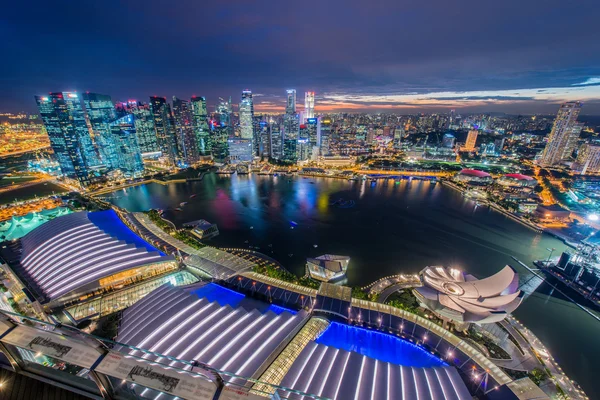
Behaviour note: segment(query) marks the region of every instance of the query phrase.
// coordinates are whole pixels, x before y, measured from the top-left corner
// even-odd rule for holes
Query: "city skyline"
[[[143,99],[153,95],[183,98],[205,96],[212,108],[220,97],[236,96],[244,87],[253,90],[256,112],[283,111],[285,104],[284,88],[296,88],[297,92],[316,91],[316,112],[350,111],[441,112],[452,108],[465,112],[549,113],[564,101],[583,101],[587,115],[600,114],[600,81],[598,28],[593,18],[600,6],[592,1],[581,2],[574,8],[555,0],[541,8],[534,4],[487,5],[470,1],[459,8],[452,4],[437,3],[435,15],[429,15],[430,6],[385,2],[375,5],[356,2],[309,3],[299,8],[268,2],[259,6],[211,4],[205,7],[191,2],[179,3],[177,9],[167,10],[149,1],[143,8],[128,4],[37,4],[34,8],[11,3],[2,15],[3,32],[12,40],[4,44],[3,54],[9,62],[4,64],[0,88],[6,95],[0,103],[2,111],[35,111],[30,95],[58,90],[73,90],[112,94],[114,100]],[[167,49],[172,56],[154,57],[160,47]],[[198,16],[205,16],[202,24],[195,24]],[[56,21],[42,30],[48,20]],[[65,47],[64,37],[72,38]],[[562,29],[553,29],[558,22]]]

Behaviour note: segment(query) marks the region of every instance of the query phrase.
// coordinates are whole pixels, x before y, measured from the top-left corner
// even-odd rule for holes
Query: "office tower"
[[[153,115],[154,123],[158,145],[163,156],[168,159],[169,163],[175,164],[178,157],[178,150],[170,107],[165,97],[150,96],[150,104]]]
[[[193,123],[199,155],[202,156],[207,156],[211,154],[212,149],[210,133],[208,122],[208,115],[206,103],[206,99],[203,97],[199,97],[193,96],[191,100]]]
[[[281,160],[283,157],[283,132],[278,122],[271,121],[270,126],[270,137],[271,141],[270,148],[270,156],[274,159]]]
[[[231,98],[227,101],[221,98],[219,98],[220,101],[216,108],[216,112],[220,125],[227,128],[227,130],[232,137],[233,135],[232,114]]]
[[[502,151],[504,147],[505,139],[506,138],[497,138],[494,140],[495,150],[497,154],[501,154]]]
[[[465,145],[463,149],[464,151],[468,151],[471,152],[475,150],[475,147],[478,135],[478,131],[473,129],[468,132],[468,134]]]
[[[331,137],[332,121],[329,117],[319,117],[317,127],[318,133],[317,133],[320,150],[320,155],[323,156],[329,155],[332,136]]]
[[[480,149],[480,153],[487,156],[496,154],[496,151],[494,142],[489,142],[489,143],[481,145]]]
[[[600,144],[586,143],[580,147],[576,161],[573,166],[574,169],[584,175],[588,173],[591,174],[595,174],[600,173]]]
[[[250,159],[254,156],[258,155],[259,140],[256,136],[254,130],[254,111],[252,93],[250,90],[243,90],[241,100],[239,106],[240,134],[240,138],[249,140],[251,144],[249,151],[250,151]],[[246,156],[242,157],[246,159]]]
[[[581,130],[579,124],[577,124],[577,118],[581,110],[581,102],[568,102],[562,104],[555,119],[551,132],[548,137],[548,141],[538,163],[542,166],[551,166],[557,164],[570,157],[577,139]]]
[[[177,97],[173,97],[173,116],[178,146],[181,154],[181,158],[186,165],[192,165],[199,161],[199,153],[196,141],[196,134],[193,123],[192,112],[190,104],[187,100],[178,99]]]
[[[87,116],[91,126],[98,149],[102,163],[109,169],[114,169],[118,168],[118,162],[115,144],[112,138],[110,123],[114,121],[117,117],[114,105],[109,95],[93,93],[83,93],[82,96]]]
[[[294,89],[289,89],[285,92],[287,92],[286,114],[295,114],[296,112],[296,90]]]
[[[300,124],[299,127],[299,134],[298,134],[296,155],[298,161],[307,161],[310,157],[311,151],[311,147],[308,135],[307,124]]]
[[[455,139],[456,139],[454,135],[450,133],[445,133],[442,139],[442,147],[444,148],[451,149],[454,147]]]
[[[314,118],[314,113],[315,99],[314,97],[315,93],[313,92],[305,92],[305,116],[306,120],[311,119],[309,118]]]
[[[58,92],[43,96],[34,96],[43,122],[46,128],[55,157],[59,164],[63,175],[69,178],[78,180],[81,185],[86,187],[90,182],[90,168],[100,163],[94,153],[93,144],[85,120],[78,95],[70,92]]]
[[[269,158],[271,153],[270,146],[271,148],[270,128],[268,122],[264,120],[263,116],[258,115],[253,118],[253,131],[254,135],[253,146],[255,146],[253,149],[253,154],[257,156]]]
[[[252,151],[252,139],[245,139],[237,137],[233,137],[228,139],[228,160],[230,163],[247,162],[251,162],[253,158]]]
[[[125,178],[138,178],[144,176],[144,165],[142,160],[141,153],[137,140],[135,118],[133,114],[128,114],[110,123],[111,134],[112,136],[111,140],[114,144],[116,150],[117,160],[117,169],[122,173]]]
[[[212,135],[211,139],[212,147],[212,154],[215,161],[222,163],[227,161],[229,156],[229,150],[228,141],[230,137],[230,127],[226,125],[215,123],[212,127]]]
[[[283,135],[283,160],[291,163],[295,163],[298,159],[297,148],[297,143],[299,136],[299,129],[300,127],[298,114],[285,114],[284,118]]]
[[[307,137],[309,141],[310,146],[319,146],[319,137],[318,122],[317,118],[308,118],[306,122],[306,125]]]
[[[396,127],[394,131],[392,143],[394,150],[401,150],[402,146],[402,137],[404,133],[404,129],[401,127]]]
[[[130,101],[128,104],[128,109],[129,113],[133,114],[134,118],[137,141],[142,157],[143,158],[149,158],[156,157],[160,152],[151,108],[148,104],[134,101]]]

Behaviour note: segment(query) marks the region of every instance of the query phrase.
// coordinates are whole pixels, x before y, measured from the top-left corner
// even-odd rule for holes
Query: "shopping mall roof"
[[[8,241],[20,238],[24,236],[33,230],[54,218],[69,214],[72,212],[69,208],[62,207],[58,207],[53,209],[46,209],[39,212],[33,212],[23,216],[16,216],[7,221],[0,222],[0,241]]]
[[[481,178],[490,177],[490,176],[491,175],[486,172],[480,170],[470,169],[464,169],[460,171],[459,174],[473,176]]]
[[[17,265],[11,265],[18,275],[33,286],[40,295],[42,302],[54,300],[68,293],[98,281],[99,279],[140,266],[173,260],[173,256],[167,256],[143,240],[127,227],[112,210],[96,212],[79,212],[57,218],[42,225],[20,239],[20,255]]]

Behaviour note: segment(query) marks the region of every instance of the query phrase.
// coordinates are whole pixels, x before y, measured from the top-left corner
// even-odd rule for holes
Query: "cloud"
[[[580,86],[595,85],[599,85],[600,83],[600,77],[592,77],[590,78],[589,78],[585,81],[578,83],[573,84],[572,86]]]

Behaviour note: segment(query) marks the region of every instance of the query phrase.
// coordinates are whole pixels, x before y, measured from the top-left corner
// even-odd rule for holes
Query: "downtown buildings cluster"
[[[317,118],[314,111],[314,92],[305,92],[305,109],[299,113],[296,108],[296,90],[288,90],[286,112],[283,117],[271,118],[255,114],[251,90],[243,90],[239,104],[238,120],[234,120],[232,101],[220,99],[213,114],[209,115],[205,98],[194,96],[189,101],[173,97],[171,105],[165,97],[151,96],[148,104],[132,100],[121,103],[114,103],[109,95],[93,93],[57,92],[42,96],[35,96],[39,111],[57,161],[64,176],[87,186],[93,182],[95,176],[107,175],[129,179],[142,177],[145,172],[145,161],[153,160],[167,167],[187,167],[203,161],[211,160],[220,163],[252,162],[257,157],[291,163],[328,154],[331,119]]]

